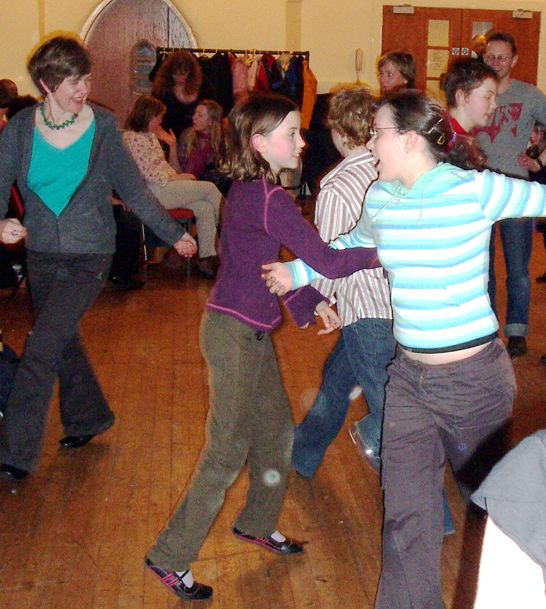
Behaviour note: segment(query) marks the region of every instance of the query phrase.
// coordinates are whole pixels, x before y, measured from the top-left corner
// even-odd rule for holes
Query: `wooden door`
[[[93,56],[93,81],[91,99],[113,109],[122,125],[136,96],[150,91],[147,85],[147,76],[154,63],[154,51],[156,46],[195,47],[195,40],[190,29],[176,9],[167,0],[111,0],[102,3],[85,26],[82,36]]]
[[[383,6],[382,53],[392,50],[400,50],[411,53],[415,60],[417,69],[416,88],[429,90],[433,94],[437,94],[439,87],[440,75],[446,71],[451,56],[460,45],[461,27],[461,11],[457,9],[413,7],[413,13],[399,13],[400,7]]]
[[[462,10],[461,45],[462,49],[470,47],[473,36],[478,33],[486,33],[491,29],[508,33],[514,37],[518,50],[519,60],[513,72],[514,77],[533,84],[537,84],[538,62],[538,52],[540,41],[540,12],[522,11],[498,11],[476,10]]]
[[[540,28],[540,13],[527,11],[496,11],[461,9],[414,7],[413,6],[383,6],[382,53],[391,50],[401,50],[411,53],[415,58],[417,69],[416,86],[440,97],[439,82],[441,74],[447,70],[449,62],[458,57],[470,55],[473,35],[484,34],[493,29],[505,31],[513,35],[516,41],[520,60],[514,72],[515,77],[536,84],[537,78],[538,55]],[[525,17],[517,19],[514,14]]]

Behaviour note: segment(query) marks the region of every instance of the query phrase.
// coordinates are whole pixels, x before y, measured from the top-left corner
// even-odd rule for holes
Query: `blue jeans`
[[[380,450],[385,387],[388,378],[387,367],[394,356],[396,345],[392,332],[392,321],[384,319],[362,319],[343,328],[342,334],[324,367],[322,385],[313,405],[303,422],[295,428],[294,446],[291,463],[302,476],[311,477],[321,464],[327,448],[337,435],[345,420],[350,403],[350,393],[356,385],[360,385],[368,405],[369,413],[359,424],[361,438],[378,454]]]
[[[507,274],[506,285],[508,298],[507,305],[506,323],[503,329],[505,336],[527,336],[531,287],[529,276],[529,265],[532,248],[532,226],[533,220],[528,218],[502,220],[499,224]],[[495,226],[493,226],[490,244],[489,294],[494,313],[499,317],[496,307],[496,283],[494,267],[495,251]]]

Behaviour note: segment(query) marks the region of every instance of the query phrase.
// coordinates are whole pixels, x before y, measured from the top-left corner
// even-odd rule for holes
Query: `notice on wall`
[[[440,78],[442,74],[447,71],[450,54],[448,49],[427,49],[427,66],[426,75],[427,79]]]

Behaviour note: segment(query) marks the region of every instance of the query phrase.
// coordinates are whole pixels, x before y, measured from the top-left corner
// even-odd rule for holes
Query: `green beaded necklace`
[[[64,121],[63,123],[57,124],[47,118],[45,110],[45,104],[42,102],[40,105],[40,111],[43,118],[45,124],[49,129],[56,130],[61,130],[66,128],[73,124],[77,118],[79,114],[73,114],[72,117]]]

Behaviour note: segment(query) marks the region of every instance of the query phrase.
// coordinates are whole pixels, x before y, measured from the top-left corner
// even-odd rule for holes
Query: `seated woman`
[[[223,110],[219,104],[211,100],[202,100],[198,105],[194,113],[191,127],[183,131],[179,138],[177,151],[179,164],[182,171],[193,175],[197,180],[205,180],[213,182],[223,194],[227,194],[231,181],[221,175],[217,169],[217,161],[221,150],[223,135]]]
[[[202,275],[207,278],[214,278],[217,265],[217,258],[215,246],[216,232],[222,195],[213,183],[202,181],[196,181],[193,175],[181,172],[177,156],[177,141],[172,131],[167,132],[160,126],[165,112],[165,105],[158,99],[148,96],[141,96],[136,101],[126,121],[123,136],[124,143],[134,158],[143,177],[162,205],[167,209],[186,208],[191,210],[195,215],[199,240],[199,254],[198,267]],[[165,158],[160,140],[167,144],[169,151],[169,162]]]

